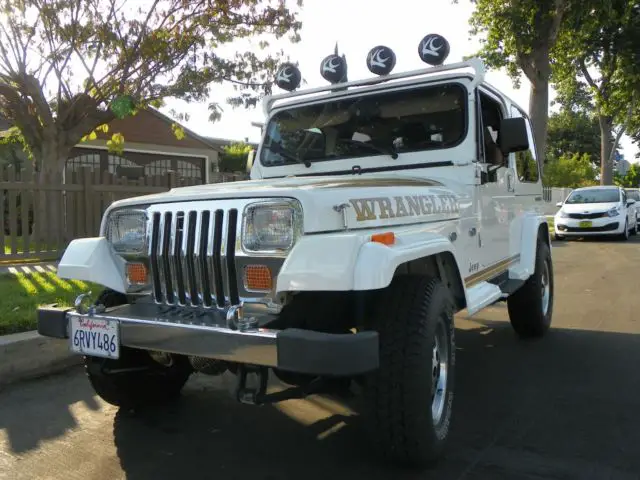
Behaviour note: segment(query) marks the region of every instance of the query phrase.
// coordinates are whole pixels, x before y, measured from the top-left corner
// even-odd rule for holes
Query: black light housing
[[[396,54],[388,47],[380,45],[370,50],[367,56],[367,68],[373,73],[377,75],[387,75],[394,69],[396,62]]]
[[[429,34],[420,41],[418,48],[419,55],[422,61],[430,65],[435,66],[443,64],[450,52],[450,46],[448,41],[442,36],[438,34]]]
[[[282,89],[290,92],[296,89],[300,85],[301,79],[301,72],[294,64],[290,63],[284,63],[280,68],[276,74],[275,83],[278,87]]]
[[[347,69],[346,60],[344,56],[340,56],[335,53],[330,55],[329,55],[322,60],[320,67],[320,73],[323,78],[332,84],[340,83],[346,81]]]

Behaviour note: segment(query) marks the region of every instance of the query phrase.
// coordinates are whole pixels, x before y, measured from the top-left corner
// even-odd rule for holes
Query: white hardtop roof
[[[419,84],[426,78],[430,81],[438,81],[466,76],[472,79],[471,87],[480,86],[502,97],[509,103],[518,106],[516,102],[494,86],[485,81],[485,67],[481,59],[473,57],[465,61],[404,72],[368,78],[280,94],[266,96],[263,100],[263,112],[268,119],[271,109],[297,105],[311,101],[332,98],[334,93],[336,97],[342,94],[347,95],[377,91],[383,89],[386,85],[397,86],[406,86]],[[454,70],[472,69],[474,73],[454,72]],[[276,107],[276,102],[281,102]]]

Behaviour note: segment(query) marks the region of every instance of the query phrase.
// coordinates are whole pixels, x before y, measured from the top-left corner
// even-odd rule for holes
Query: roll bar
[[[354,87],[370,86],[389,81],[434,74],[467,68],[472,68],[475,73],[472,88],[483,82],[485,74],[485,69],[484,64],[480,58],[474,57],[465,61],[404,72],[342,83],[333,84],[325,86],[275,95],[271,95],[265,96],[262,103],[265,116],[269,116],[274,104],[278,100],[292,98],[319,93],[343,90]]]

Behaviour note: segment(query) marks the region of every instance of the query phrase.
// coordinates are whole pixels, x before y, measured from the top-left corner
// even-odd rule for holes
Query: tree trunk
[[[531,83],[531,87],[529,103],[529,110],[532,125],[537,157],[540,163],[541,173],[544,169],[545,155],[546,149],[548,125],[549,84],[549,80],[538,74]]]
[[[599,120],[601,139],[601,150],[600,155],[601,159],[600,184],[603,185],[613,185],[613,158],[611,154],[613,146],[612,143],[612,135],[613,119],[609,116],[600,116],[598,120]]]

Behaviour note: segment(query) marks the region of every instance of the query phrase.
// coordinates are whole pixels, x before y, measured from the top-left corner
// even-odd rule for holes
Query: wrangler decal
[[[389,197],[381,197],[352,199],[348,200],[353,207],[356,214],[356,220],[359,222],[380,219],[399,218],[413,216],[445,214],[459,214],[459,205],[455,196],[446,194],[440,195],[432,195],[413,195]]]

